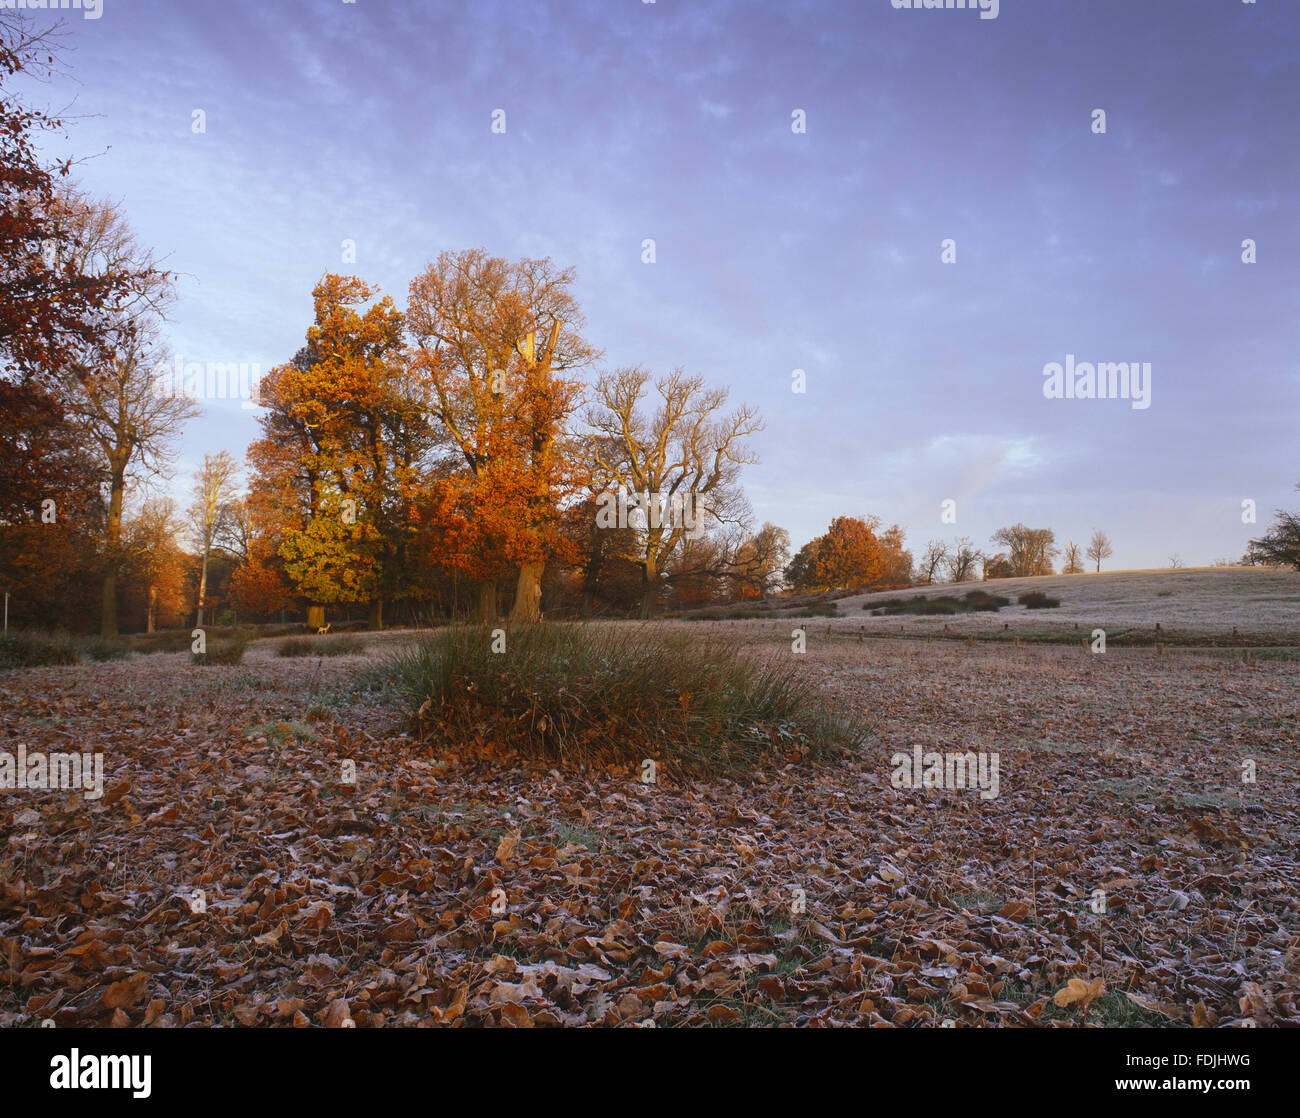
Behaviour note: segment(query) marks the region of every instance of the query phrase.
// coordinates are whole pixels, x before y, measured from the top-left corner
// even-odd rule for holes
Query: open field
[[[1095,628],[1106,629],[1108,644],[1155,644],[1255,648],[1300,646],[1300,571],[1247,567],[1114,572],[1069,576],[1061,575],[930,586],[833,598],[837,616],[808,618],[806,624],[819,632],[827,628],[882,637],[889,636],[1035,640],[1067,643],[1086,642]],[[1010,599],[1012,604],[993,612],[975,612],[944,616],[907,615],[876,616],[870,611],[888,600],[959,596],[972,591],[983,591]],[[1019,595],[1036,591],[1060,600],[1059,608],[1032,610],[1017,603]]]
[[[854,618],[810,624],[807,653],[795,657],[780,623],[737,623],[757,648],[787,655],[811,687],[875,719],[858,757],[830,768],[778,767],[749,780],[641,783],[635,772],[544,770],[459,756],[409,738],[383,693],[359,687],[360,671],[410,635],[371,636],[364,655],[284,659],[270,640],[252,644],[243,665],[193,668],[181,652],[0,674],[1,749],[103,751],[105,796],[95,801],[69,791],[0,792],[0,1025],[274,1024],[308,1026],[637,1024],[991,1026],[1300,1024],[1300,666],[1288,661],[1119,648],[1098,656],[1067,646],[862,639]],[[999,794],[892,786],[893,753],[914,747],[999,754]],[[1258,625],[1284,635],[1286,579],[1223,572],[1260,601]],[[1074,599],[1083,589],[1128,592],[1119,575],[1064,580],[1061,595],[1089,625],[1114,604]],[[1183,625],[1219,623],[1214,608],[1177,601],[1181,572],[1164,574]],[[1073,978],[1095,984],[1088,1011],[1052,1000]],[[1256,783],[1241,782],[1245,761],[1254,762]]]

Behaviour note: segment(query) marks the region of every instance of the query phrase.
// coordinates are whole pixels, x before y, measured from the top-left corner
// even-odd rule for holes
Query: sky
[[[64,21],[65,75],[26,94],[76,119],[43,149],[89,156],[76,170],[83,189],[119,201],[137,232],[181,278],[167,337],[185,362],[246,362],[265,371],[295,354],[311,321],[311,289],[324,272],[357,273],[405,306],[409,281],[442,251],[482,246],[499,257],[548,257],[578,273],[574,289],[605,368],[686,369],[759,409],[767,422],[742,479],[757,521],[785,526],[797,548],[843,514],[901,523],[916,554],[929,539],[966,536],[985,549],[997,527],[1021,521],[1083,544],[1095,527],[1110,533],[1117,570],[1236,559],[1282,508],[1299,506],[1300,162],[1294,112],[1300,101],[1300,4],[1292,0],[1003,0],[988,9],[896,9],[901,0],[356,0],[102,0],[98,10],[29,11],[34,21]],[[185,431],[172,483],[182,495],[205,452],[242,453],[258,432],[254,408],[212,399]],[[1048,398],[1044,368],[1109,362],[1150,369],[1143,398]],[[1259,522],[1243,524],[1243,501],[1254,501]]]

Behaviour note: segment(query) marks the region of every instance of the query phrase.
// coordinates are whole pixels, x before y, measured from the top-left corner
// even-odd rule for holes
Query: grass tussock
[[[865,603],[862,608],[871,611],[873,616],[914,615],[953,615],[972,612],[995,612],[1011,603],[1011,599],[980,590],[973,590],[960,597],[952,596],[897,598]]]
[[[131,650],[145,655],[162,652],[178,652],[187,651],[191,648],[192,638],[190,629],[168,629],[145,634],[131,634],[123,639]],[[208,630],[208,636],[213,636],[212,630]]]
[[[835,714],[786,659],[761,660],[745,655],[739,642],[636,627],[541,624],[503,630],[468,626],[446,627],[394,655],[385,670],[395,692],[409,708],[420,733],[434,735],[453,749],[517,755],[550,762],[641,765],[645,758],[681,773],[740,772],[791,760],[823,761],[859,746],[867,730],[860,719]]]
[[[248,638],[244,635],[238,635],[228,638],[207,639],[205,653],[196,653],[191,648],[190,659],[192,664],[201,666],[224,665],[236,665],[240,663],[247,648]]]
[[[763,607],[723,609],[725,608],[709,609],[680,615],[680,619],[690,621],[713,621],[826,617],[840,616],[836,603],[830,602],[801,609],[779,611]]]
[[[292,658],[312,656],[335,656],[356,654],[364,652],[366,645],[365,639],[359,635],[346,634],[338,636],[291,637],[276,645],[276,655],[283,658]]]
[[[84,639],[80,643],[80,649],[86,658],[96,662],[113,661],[126,659],[132,650],[127,642],[119,638],[97,636]]]
[[[77,643],[71,635],[61,632],[47,633],[36,630],[19,630],[0,636],[0,669],[76,664],[79,660]]]

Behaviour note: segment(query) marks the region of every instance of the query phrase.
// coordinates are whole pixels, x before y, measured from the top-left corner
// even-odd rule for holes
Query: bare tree
[[[68,230],[79,258],[70,264],[84,273],[132,271],[152,277],[144,291],[137,292],[102,310],[108,357],[101,345],[90,346],[61,370],[62,400],[69,414],[85,432],[108,477],[108,505],[105,529],[101,634],[113,637],[117,632],[117,581],[121,562],[122,512],[128,472],[137,468],[152,474],[161,471],[186,420],[200,411],[188,398],[159,390],[158,368],[167,366],[167,353],[159,337],[162,311],[172,297],[168,278],[152,269],[152,256],[138,245],[118,207],[69,191],[60,196],[59,223]]]
[[[248,501],[243,497],[236,497],[226,503],[224,514],[220,519],[214,540],[214,548],[227,554],[239,563],[244,563],[248,559],[250,543],[254,534],[254,524]]]
[[[984,557],[968,537],[962,537],[955,541],[946,560],[946,566],[951,582],[960,583],[974,579],[977,568]]]
[[[615,499],[613,487],[619,487],[621,500],[627,501],[630,525],[636,529],[637,548],[625,556],[642,570],[642,618],[652,617],[657,600],[661,567],[690,534],[696,536],[715,524],[743,524],[749,512],[739,486],[740,466],[757,461],[743,442],[764,427],[755,409],[746,405],[725,416],[719,414],[729,395],[726,389],[706,387],[703,378],[676,371],[653,382],[660,403],[652,416],[642,408],[650,387],[650,374],[639,368],[624,368],[600,377],[595,390],[596,403],[587,414],[594,436],[589,442],[592,470],[605,492],[602,496],[607,510]]]
[[[1083,573],[1084,569],[1082,562],[1082,549],[1071,540],[1067,544],[1064,549],[1064,562],[1062,573],[1068,575]]]
[[[1102,560],[1111,556],[1113,552],[1110,539],[1104,531],[1098,529],[1093,532],[1086,554],[1089,559],[1095,561],[1097,573],[1099,573]]]
[[[945,540],[932,540],[927,542],[926,548],[920,559],[919,566],[925,576],[924,580],[927,585],[933,583],[935,575],[949,557],[949,546]]]
[[[1020,523],[1009,527],[1000,528],[991,538],[994,543],[1004,546],[1008,549],[1008,560],[1012,577],[1021,577],[1053,574],[1053,562],[1059,550],[1054,546],[1054,533],[1049,529],[1032,529]]]
[[[206,455],[201,469],[195,481],[194,497],[189,510],[190,525],[201,554],[201,570],[197,603],[197,625],[202,628],[204,621],[209,560],[231,503],[236,498],[238,466],[229,453],[223,450],[214,455]]]

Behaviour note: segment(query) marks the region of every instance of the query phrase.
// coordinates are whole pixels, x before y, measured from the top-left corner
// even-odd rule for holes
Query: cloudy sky
[[[757,518],[788,527],[797,547],[843,513],[901,522],[915,550],[929,538],[968,535],[981,547],[999,525],[1021,521],[1082,542],[1098,526],[1115,540],[1114,567],[1164,566],[1175,552],[1190,566],[1240,554],[1278,507],[1299,505],[1300,164],[1294,112],[1300,101],[1300,5],[1293,0],[1002,0],[994,20],[968,10],[896,10],[890,0],[356,0],[103,1],[100,19],[65,11],[68,77],[36,91],[36,99],[76,115],[66,147],[96,156],[78,169],[84,188],[120,200],[139,233],[183,277],[170,343],[187,361],[280,363],[301,345],[320,274],[353,271],[405,302],[409,280],[442,250],[482,246],[498,256],[547,256],[578,271],[577,293],[606,364],[700,373],[767,417],[745,485]],[[1044,365],[1075,362],[1150,362],[1150,401],[1044,398]],[[223,447],[241,456],[257,425],[237,402],[212,401],[188,431],[176,471],[179,486],[203,454]],[[1258,502],[1260,525],[1242,524],[1244,499]],[[956,501],[956,524],[940,521],[944,500]],[[356,242],[356,264],[343,264],[343,241]],[[805,371],[806,392],[792,392],[793,370]],[[1254,240],[1257,263],[1243,263],[1244,240]]]

